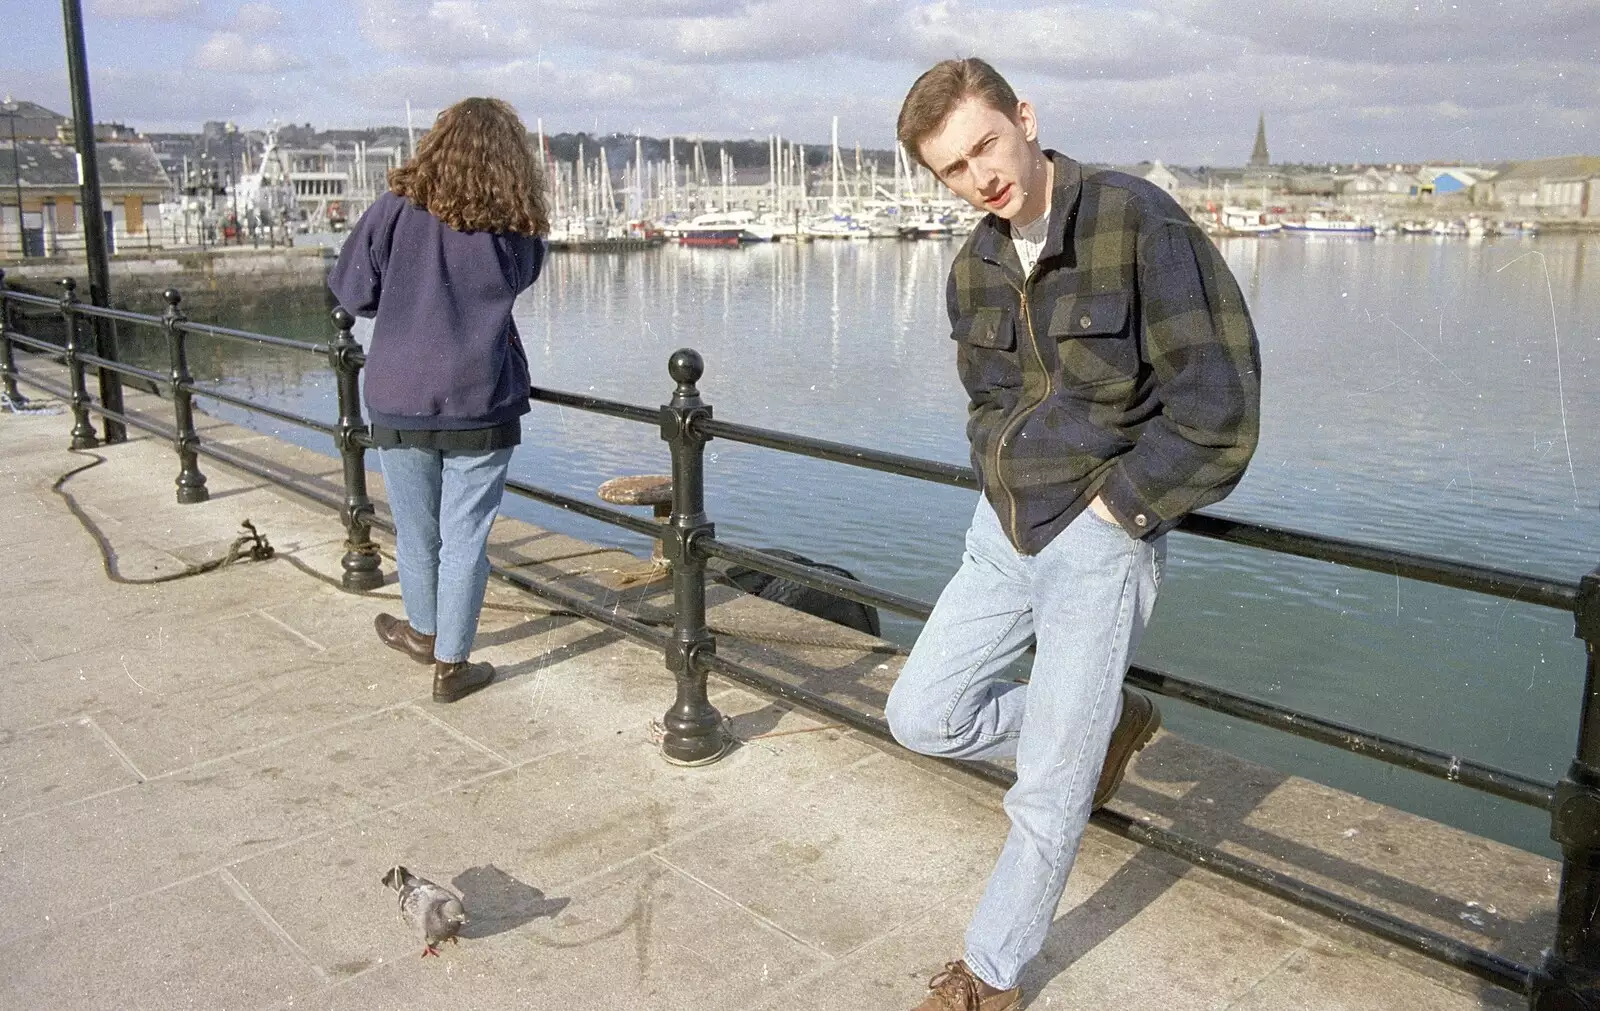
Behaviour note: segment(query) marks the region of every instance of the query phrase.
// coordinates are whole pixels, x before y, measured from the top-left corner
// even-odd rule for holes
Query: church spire
[[[1264,112],[1262,112],[1258,120],[1258,128],[1256,134],[1253,151],[1249,160],[1249,166],[1253,168],[1265,168],[1271,163],[1268,152],[1265,129]]]

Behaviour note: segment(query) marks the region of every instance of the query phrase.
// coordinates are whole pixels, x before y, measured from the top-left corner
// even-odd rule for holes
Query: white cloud
[[[821,142],[836,112],[846,137],[886,145],[900,100],[916,74],[939,58],[974,54],[991,60],[1041,111],[1049,140],[1087,158],[1125,161],[1147,156],[1180,163],[1237,164],[1248,155],[1258,109],[1266,111],[1272,152],[1279,157],[1413,159],[1446,152],[1499,159],[1593,149],[1600,109],[1600,1],[1548,0],[1535,15],[1514,0],[1365,0],[1361,5],[1314,0],[735,0],[354,0],[355,17],[328,24],[307,0],[230,0],[213,23],[170,33],[218,80],[273,82],[271,75],[315,61],[320,73],[311,88],[277,89],[262,100],[281,115],[343,125],[397,121],[406,97],[430,112],[469,94],[499,94],[554,129],[673,131],[719,137],[773,131]],[[90,0],[104,16],[172,17],[195,8],[185,0]],[[194,121],[214,117],[205,99],[197,97]]]
[[[182,20],[197,16],[202,12],[199,0],[91,0],[90,11],[93,15],[113,20],[147,20],[167,22]]]
[[[291,54],[265,43],[248,41],[243,34],[233,31],[217,31],[206,39],[195,54],[195,64],[199,69],[249,74],[272,74],[299,68],[304,63]]]
[[[1098,4],[1044,4],[1006,11],[949,0],[934,0],[907,13],[901,27],[906,44],[927,63],[955,56],[978,55],[1004,67],[1071,79],[1094,78],[1148,79],[1218,64],[1231,64],[1238,55],[1238,43],[1207,28],[1150,10],[1114,10]]]

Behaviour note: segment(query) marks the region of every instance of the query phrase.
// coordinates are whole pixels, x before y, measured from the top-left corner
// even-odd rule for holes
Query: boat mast
[[[840,153],[838,143],[838,116],[832,116],[831,143],[831,200],[834,212],[838,212],[839,191],[842,170]]]

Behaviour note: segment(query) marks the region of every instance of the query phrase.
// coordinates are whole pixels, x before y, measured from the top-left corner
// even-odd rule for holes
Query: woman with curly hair
[[[521,416],[529,410],[530,374],[512,312],[515,299],[540,275],[548,223],[543,173],[524,126],[511,106],[496,99],[468,98],[443,111],[410,160],[389,175],[389,188],[363,214],[344,245],[328,284],[347,311],[375,319],[365,378],[365,399],[396,528],[397,559],[406,620],[380,613],[374,622],[381,642],[433,667],[433,699],[450,703],[489,684],[496,675],[491,664],[468,661],[488,578],[487,538],[500,504],[513,447],[521,441]]]

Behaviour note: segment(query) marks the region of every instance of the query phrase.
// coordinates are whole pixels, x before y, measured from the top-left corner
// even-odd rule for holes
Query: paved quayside
[[[63,485],[132,581],[219,557],[248,517],[279,554],[154,586],[112,582],[94,539],[51,484],[94,457],[66,452],[70,415],[0,416],[0,890],[11,898],[0,922],[0,1006],[19,1008],[608,1009],[833,1009],[905,1011],[943,960],[959,955],[963,926],[1007,831],[999,789],[714,678],[711,696],[743,743],[718,765],[685,771],[662,762],[648,731],[674,694],[660,654],[495,582],[475,652],[504,670],[494,687],[449,707],[430,702],[428,672],[378,645],[371,616],[399,606],[395,582],[363,597],[336,588],[344,535],[335,511],[204,458],[212,500],[196,506],[174,504],[172,447],[149,436],[93,451],[104,460]],[[1024,982],[1032,1008],[1470,1009],[1520,1006],[1512,995],[1091,827],[1044,956]],[[1164,736],[1147,748],[1118,799],[1119,808],[1530,963],[1549,935],[1557,867],[1549,861]],[[901,657],[880,643],[728,590],[711,596],[722,651],[876,712]],[[502,519],[493,553],[530,576],[659,620],[671,601],[658,584],[629,583],[646,565],[636,557]],[[379,879],[396,862],[459,890],[472,918],[461,943],[424,960]],[[201,436],[339,495],[338,461],[203,417]],[[129,406],[166,420],[169,407],[130,390]]]

